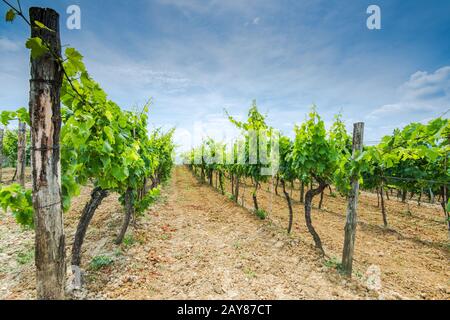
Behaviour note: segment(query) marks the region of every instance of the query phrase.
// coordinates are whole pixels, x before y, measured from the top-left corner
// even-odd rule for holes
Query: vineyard
[[[0,112],[0,163],[0,299],[357,299],[449,299],[450,186],[450,120],[443,115],[425,123],[412,123],[396,130],[373,145],[366,145],[364,138],[364,123],[355,123],[353,132],[348,132],[343,118],[339,113],[328,127],[315,106],[300,124],[288,135],[270,126],[268,116],[261,113],[255,100],[249,110],[247,119],[242,121],[226,112],[229,121],[241,134],[232,143],[206,138],[201,145],[182,155],[183,164],[175,164],[174,130],[148,129],[151,101],[131,111],[114,103],[88,72],[81,53],[73,47],[61,46],[58,13],[51,9],[31,8],[28,18],[21,8],[3,0],[7,6],[6,23],[20,23],[30,29],[31,37],[25,43],[30,52],[30,92],[30,107]]]

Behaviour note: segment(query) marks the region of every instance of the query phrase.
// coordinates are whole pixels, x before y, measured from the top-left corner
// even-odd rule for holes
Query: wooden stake
[[[18,138],[17,169],[17,174],[18,180],[20,185],[24,187],[25,185],[25,180],[26,158],[26,123],[22,122],[19,122]]]
[[[47,53],[36,59],[31,58],[30,103],[30,109],[32,144],[32,150],[31,154],[32,162],[34,220],[35,226],[35,255],[37,290],[38,300],[59,300],[64,299],[65,279],[66,270],[65,259],[65,238],[63,224],[63,214],[61,196],[60,138],[61,122],[60,95],[63,73],[53,54]],[[38,21],[53,31],[36,27],[31,27],[31,37],[39,37],[49,45],[52,52],[56,55],[61,56],[61,47],[59,29],[59,16],[57,12],[51,9],[32,7],[29,12],[31,22]]]
[[[348,203],[347,218],[345,229],[345,236],[343,254],[342,263],[343,269],[346,275],[351,277],[352,273],[354,248],[356,235],[357,219],[357,208],[359,193],[359,176],[354,176],[351,181],[352,187],[348,199],[349,199]],[[354,125],[353,142],[353,157],[355,157],[363,150],[364,130],[364,123],[357,123]]]

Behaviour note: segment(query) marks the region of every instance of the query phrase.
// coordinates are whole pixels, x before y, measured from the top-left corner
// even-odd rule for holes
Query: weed
[[[343,269],[342,263],[337,260],[337,258],[333,257],[332,258],[325,261],[324,263],[325,267],[332,269],[337,269],[340,273]]]
[[[124,237],[123,244],[128,247],[129,247],[133,245],[136,241],[133,236],[134,235],[127,235]]]
[[[255,211],[256,216],[262,220],[265,220],[266,219],[268,215],[267,212],[261,209]]]
[[[34,258],[34,249],[30,250],[24,251],[18,253],[16,259],[17,263],[21,264],[19,265],[24,265],[28,264],[32,262]]]
[[[358,271],[356,271],[355,274],[356,277],[361,280],[362,278],[363,280],[363,276],[364,277],[362,273]]]
[[[253,270],[249,269],[245,269],[244,272],[247,277],[251,279],[256,277],[256,273]]]
[[[122,250],[118,248],[118,250],[117,248],[114,252],[114,256],[116,257],[120,257],[124,255],[123,254]]]
[[[165,233],[161,235],[160,238],[162,240],[169,240],[170,239],[170,235],[169,234],[165,234]]]
[[[91,269],[95,270],[96,271],[108,266],[112,264],[113,263],[113,259],[107,256],[95,256],[91,261],[90,265]]]

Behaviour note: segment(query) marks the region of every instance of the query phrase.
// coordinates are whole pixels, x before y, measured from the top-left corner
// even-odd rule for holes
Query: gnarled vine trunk
[[[205,172],[203,166],[201,169],[201,178],[202,184],[205,180]]]
[[[305,217],[306,223],[308,230],[312,236],[315,243],[316,248],[319,250],[322,255],[326,255],[325,254],[320,237],[316,231],[312,224],[312,219],[311,215],[312,209],[312,205],[314,197],[322,193],[328,185],[325,182],[318,178],[316,178],[319,184],[319,188],[309,190],[306,194],[305,199]]]
[[[240,179],[239,175],[236,175],[235,180],[235,194],[234,192],[235,201],[236,203],[240,202],[237,200],[239,199],[240,187]]]
[[[133,190],[129,188],[126,192],[125,197],[125,214],[123,224],[120,232],[117,238],[115,243],[118,245],[122,243],[126,233],[131,220],[131,218],[134,214],[134,199]]]
[[[387,214],[385,205],[384,196],[384,188],[383,184],[380,188],[380,198],[381,202],[382,216],[385,229],[386,228],[388,228]]]
[[[284,194],[288,205],[289,211],[289,218],[288,231],[289,235],[292,231],[293,223],[293,210],[290,196],[286,189],[285,182],[282,178],[281,182]]]
[[[254,190],[252,195],[254,206],[255,212],[259,211],[259,207],[257,197],[257,193],[259,185],[259,182],[256,180],[255,179],[254,186]]]
[[[31,58],[30,103],[29,102],[31,123],[32,141],[32,154],[33,199],[35,232],[35,252],[37,295],[38,299],[47,300],[57,300],[64,299],[66,267],[65,262],[65,236],[64,232],[61,190],[60,141],[61,120],[60,95],[63,73],[57,60],[50,53],[46,53],[35,59]],[[38,21],[53,31],[42,28],[31,27],[31,37],[40,37],[50,48],[54,55],[61,57],[61,48],[59,32],[59,16],[56,10],[32,7],[29,11],[31,22]]]
[[[219,174],[219,181],[220,189],[223,196],[225,194],[223,182],[223,174],[221,171]]]
[[[305,184],[302,180],[301,182],[300,193],[300,203],[304,203],[305,193]]]
[[[89,225],[97,209],[101,204],[104,198],[108,197],[108,192],[98,187],[92,191],[91,196],[89,202],[85,206],[81,215],[76,231],[72,248],[72,257],[71,262],[72,266],[80,266],[81,262],[81,248]]]
[[[403,189],[401,193],[402,203],[406,203],[407,197],[407,190],[405,189]]]
[[[420,207],[421,206],[421,202],[423,193],[423,190],[421,190],[418,198],[418,206]]]
[[[277,174],[276,183],[275,189],[275,193],[278,197],[279,194],[278,189],[280,181],[280,178]]]
[[[235,192],[234,183],[234,174],[230,174],[231,186],[231,193],[234,197]]]
[[[319,209],[321,210],[323,206],[324,195],[324,191],[322,191],[320,195]]]
[[[73,288],[80,289],[82,285],[80,265],[81,265],[81,250],[88,227],[97,209],[101,204],[104,198],[108,197],[108,192],[98,187],[92,191],[90,200],[89,201],[84,208],[77,227],[72,248],[72,253],[71,262],[72,272],[74,276],[73,283]]]

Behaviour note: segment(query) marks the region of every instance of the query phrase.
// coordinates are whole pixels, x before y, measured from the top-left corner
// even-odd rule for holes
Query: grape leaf
[[[12,9],[11,9],[7,11],[5,18],[6,22],[13,22],[16,17],[16,12]]]
[[[43,44],[42,39],[38,37],[33,37],[35,38],[29,38],[26,43],[26,48],[30,49],[31,53],[32,59],[36,59],[40,57],[49,51],[49,49]]]
[[[35,24],[38,28],[46,30],[51,32],[55,32],[55,31],[49,28],[42,23],[36,20],[34,22]]]

